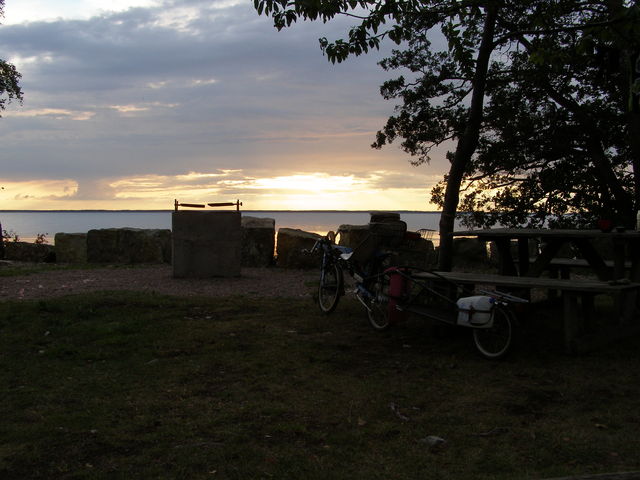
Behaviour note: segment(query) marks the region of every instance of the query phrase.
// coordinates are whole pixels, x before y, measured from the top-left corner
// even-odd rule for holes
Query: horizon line
[[[373,210],[333,210],[311,209],[307,210],[275,209],[259,209],[254,210],[238,210],[241,212],[255,212],[306,213],[360,213],[383,212],[412,213],[441,213],[441,211],[433,210],[383,210],[377,209]],[[53,209],[49,210],[31,209],[1,209],[0,213],[52,213],[75,212],[172,212],[176,209]],[[238,211],[236,210],[217,210],[193,209],[191,210],[178,210],[181,211],[205,211],[209,212],[222,211]]]

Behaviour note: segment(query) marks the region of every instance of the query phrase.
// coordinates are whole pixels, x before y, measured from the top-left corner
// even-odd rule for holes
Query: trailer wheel
[[[515,316],[511,311],[501,306],[496,306],[493,324],[491,328],[473,328],[473,337],[475,345],[478,351],[483,357],[493,360],[498,360],[503,358],[508,355],[512,348],[516,337],[517,324]]]

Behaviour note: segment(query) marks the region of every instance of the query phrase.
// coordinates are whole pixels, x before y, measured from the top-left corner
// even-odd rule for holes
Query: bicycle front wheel
[[[509,353],[513,346],[516,333],[516,322],[515,315],[507,309],[497,305],[494,315],[493,325],[489,328],[473,328],[473,337],[475,345],[479,353],[487,359],[496,360],[504,358]]]
[[[322,312],[327,314],[333,312],[337,306],[343,290],[343,274],[341,269],[335,262],[322,270],[322,271],[318,293],[318,300],[319,306]]]
[[[372,298],[366,299],[367,311],[369,323],[374,330],[381,331],[387,330],[390,326],[389,309],[389,301],[388,296],[389,282],[385,275],[380,274],[374,281],[371,287]]]

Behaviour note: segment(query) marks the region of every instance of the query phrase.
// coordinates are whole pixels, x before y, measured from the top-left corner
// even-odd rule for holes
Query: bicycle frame
[[[359,263],[352,260],[351,257],[354,251],[350,248],[333,244],[326,236],[317,240],[309,253],[322,252],[322,257],[320,279],[321,286],[325,280],[325,276],[331,267],[335,264],[342,272],[346,271],[350,277],[354,279],[356,288],[356,296],[366,308],[368,308],[362,297],[372,298],[374,294],[366,288],[366,284],[371,280],[378,277],[383,273],[374,271],[373,274],[367,270],[376,269],[374,268],[390,255],[385,252],[376,252],[374,255],[364,266]],[[340,295],[344,295],[344,287],[341,285]]]
[[[411,290],[407,288],[394,294],[389,294],[389,299],[395,301],[399,310],[406,310],[411,311],[413,306],[421,304],[420,299],[429,298],[434,298],[448,304],[453,307],[459,304],[459,300],[464,297],[440,292],[426,280],[417,278],[413,274],[416,270],[420,272],[427,272],[438,278],[441,285],[446,285],[452,290],[460,288],[458,284],[440,275],[436,272],[417,268],[409,266],[394,266],[385,270],[385,275],[391,277],[390,282],[393,282],[393,277],[400,277],[404,280],[406,285],[411,285]],[[528,300],[504,292],[480,289],[476,293],[490,298],[495,305],[499,305],[507,307],[511,304],[524,303],[528,303]],[[433,318],[437,320],[441,320],[441,318]],[[477,328],[483,328],[480,326],[475,326]],[[472,327],[475,325],[467,325]]]

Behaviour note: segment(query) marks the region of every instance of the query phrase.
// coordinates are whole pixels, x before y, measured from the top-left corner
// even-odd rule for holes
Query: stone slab
[[[19,242],[10,241],[5,243],[4,259],[13,261],[30,262],[43,262],[50,263],[55,262],[56,258],[55,251],[53,245],[23,242],[17,241]]]
[[[187,211],[189,210],[172,212],[173,276],[179,278],[199,278],[240,276],[241,270],[241,243],[242,237],[240,212],[225,211],[219,212]]]
[[[284,228],[279,228],[277,238],[277,257],[276,264],[278,267],[291,268],[318,268],[320,264],[320,255],[311,255],[303,253],[303,250],[310,250],[316,242],[321,236],[317,234],[298,229]]]
[[[87,263],[87,233],[64,233],[60,232],[55,234],[54,238],[54,242],[56,253],[56,261],[59,263]]]
[[[168,262],[170,258],[170,245],[171,231],[166,229],[109,228],[111,229],[94,229],[87,232],[87,262],[92,263],[116,263],[123,264],[146,263],[161,263]]]
[[[273,265],[274,261],[275,245],[275,219],[246,216],[242,216],[241,222],[242,230],[241,265],[245,267],[267,267]]]

